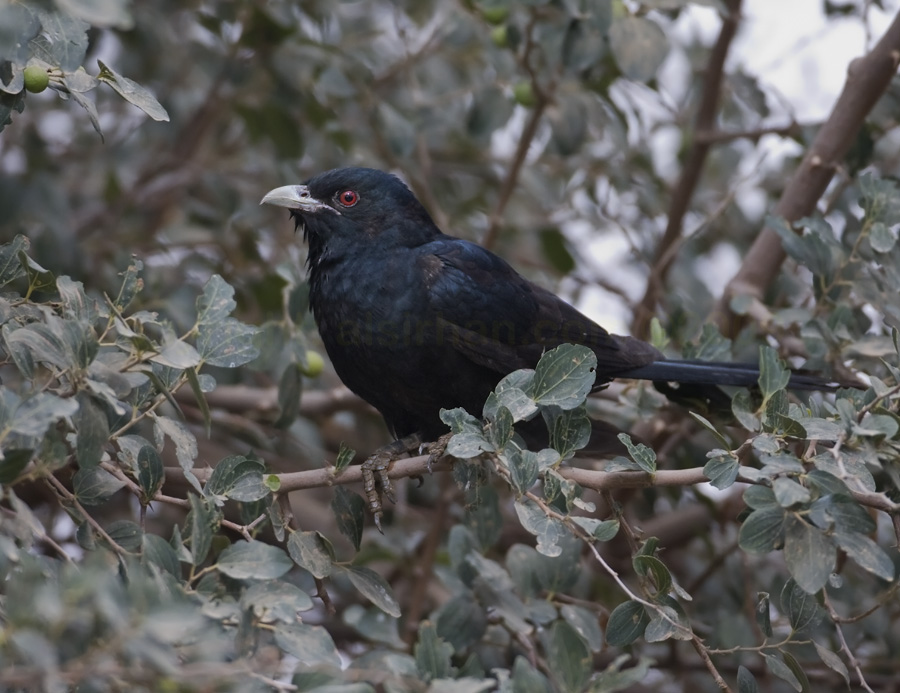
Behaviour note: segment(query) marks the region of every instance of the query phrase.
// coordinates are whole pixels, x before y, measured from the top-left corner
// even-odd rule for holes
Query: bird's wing
[[[457,239],[443,238],[424,246],[419,265],[428,293],[430,310],[447,339],[451,340],[455,349],[474,362],[503,374],[519,368],[533,368],[544,351],[565,343],[582,344],[592,349],[598,358],[598,383],[605,382],[617,374],[650,363],[662,355],[644,342],[612,335],[553,294],[528,281],[497,256],[478,245]]]

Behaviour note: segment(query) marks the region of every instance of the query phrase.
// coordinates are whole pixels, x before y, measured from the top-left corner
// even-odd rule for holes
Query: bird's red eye
[[[355,205],[359,200],[359,195],[355,191],[351,190],[345,190],[338,195],[338,199],[339,203],[345,207],[351,207]]]

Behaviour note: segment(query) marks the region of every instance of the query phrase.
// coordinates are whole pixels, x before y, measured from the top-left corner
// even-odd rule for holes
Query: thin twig
[[[861,686],[870,693],[875,693],[868,684],[862,671],[860,663],[851,650],[846,640],[841,626],[837,619],[837,615],[828,596],[827,590],[823,590],[823,601],[826,608],[835,625],[835,629],[841,648],[857,675]]]

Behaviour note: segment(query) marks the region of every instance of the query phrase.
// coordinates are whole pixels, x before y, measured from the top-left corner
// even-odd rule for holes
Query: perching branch
[[[659,470],[653,474],[637,471],[615,471],[611,472],[564,466],[559,469],[560,475],[577,483],[582,487],[597,491],[613,489],[692,486],[710,481],[701,467],[671,470]],[[302,490],[362,482],[362,472],[359,465],[352,465],[336,476],[331,468],[327,468],[279,474],[279,494]],[[390,479],[418,477],[428,474],[428,454],[395,461],[387,472]],[[893,515],[900,515],[900,503],[893,502],[885,494],[850,490],[851,495],[861,505]],[[448,472],[452,466],[452,458],[446,457],[432,465],[432,472]],[[166,467],[166,479],[179,479],[184,475],[180,468]],[[193,469],[194,474],[204,483],[212,473],[212,469]],[[761,484],[757,480],[744,477],[739,474],[735,482],[749,484]]]
[[[829,117],[821,127],[810,148],[775,207],[773,215],[792,222],[812,213],[844,157],[850,149],[866,117],[890,84],[900,62],[900,12],[871,52],[850,64],[845,85]],[[740,269],[729,282],[714,312],[714,319],[722,333],[727,336],[735,336],[744,320],[731,312],[730,303],[735,296],[746,295],[759,299],[774,280],[786,255],[777,233],[766,226],[757,237],[744,259]]]

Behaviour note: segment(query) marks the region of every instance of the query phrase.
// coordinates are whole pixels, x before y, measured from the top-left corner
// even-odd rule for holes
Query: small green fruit
[[[509,9],[505,7],[481,7],[481,14],[488,23],[494,25],[499,25],[506,21],[509,15]]]
[[[524,81],[515,84],[513,91],[513,95],[516,102],[525,107],[533,107],[536,103],[536,97],[534,91],[530,82]]]
[[[324,369],[324,359],[320,354],[309,349],[306,353],[306,361],[305,366],[301,364],[299,366],[300,372],[307,377],[315,377],[321,374]]]
[[[491,40],[498,48],[505,48],[509,46],[509,42],[508,29],[506,25],[498,25],[491,32]]]
[[[36,65],[29,65],[24,70],[24,83],[26,90],[32,93],[39,93],[45,90],[49,83],[49,76],[46,70],[41,68]]]

